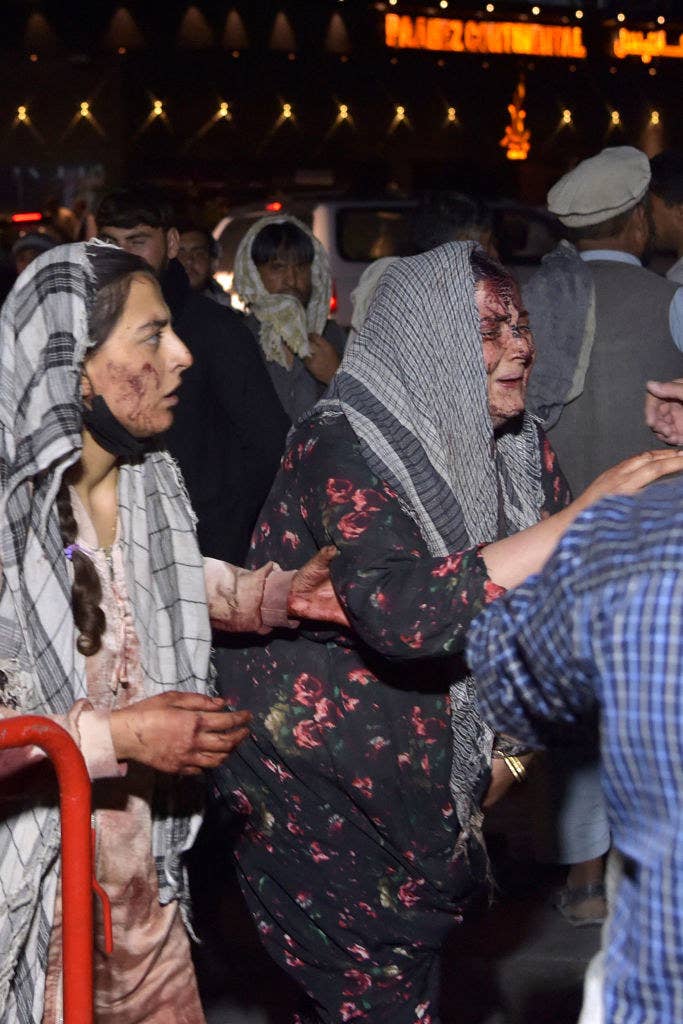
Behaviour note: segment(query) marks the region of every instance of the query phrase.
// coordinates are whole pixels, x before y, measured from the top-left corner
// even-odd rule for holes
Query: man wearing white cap
[[[643,268],[641,261],[652,244],[653,231],[649,205],[650,164],[644,153],[630,146],[606,148],[565,175],[548,192],[548,208],[565,226],[567,239],[550,254],[522,291],[537,345],[537,359],[529,390],[530,407],[544,419],[571,489],[577,493],[614,462],[652,446],[652,438],[640,414],[645,381],[683,377],[683,373],[683,288]]]
[[[683,378],[683,289],[644,268],[641,261],[652,244],[653,232],[649,204],[650,164],[645,154],[632,146],[607,148],[563,176],[548,193],[548,208],[564,224],[566,236],[522,290],[537,348],[537,359],[529,384],[527,407],[542,418],[572,491],[578,494],[607,467],[638,452],[663,445],[646,427],[642,409],[646,381]],[[555,804],[556,860],[571,866],[557,905],[571,924],[596,924],[605,913],[602,857],[611,842],[600,785],[596,752],[577,749],[553,753],[550,764],[552,789],[557,791]]]

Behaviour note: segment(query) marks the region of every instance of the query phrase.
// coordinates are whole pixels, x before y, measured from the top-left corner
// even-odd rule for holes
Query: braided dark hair
[[[120,249],[90,245],[87,249],[91,267],[94,273],[93,293],[88,310],[88,322],[90,338],[93,343],[88,352],[96,350],[107,339],[118,322],[125,306],[133,277],[140,274],[154,277],[148,265],[139,258]],[[100,651],[107,620],[101,607],[102,591],[100,579],[92,560],[77,548],[72,548],[71,560],[74,574],[72,588],[72,608],[75,624],[79,634],[76,645],[79,652],[87,657]],[[56,500],[61,538],[65,549],[75,543],[77,538],[77,526],[70,499],[68,477],[64,475]]]
[[[71,598],[74,621],[79,633],[76,647],[83,656],[93,655],[99,651],[106,626],[105,614],[100,606],[102,599],[102,590],[99,576],[91,559],[77,548],[73,548],[71,557],[74,573]],[[75,544],[77,537],[77,526],[71,503],[67,480],[63,477],[56,501],[62,541],[65,547]]]

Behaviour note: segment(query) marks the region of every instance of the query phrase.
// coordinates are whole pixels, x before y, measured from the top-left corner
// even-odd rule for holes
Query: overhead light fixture
[[[562,120],[563,124],[568,125],[572,125],[572,113],[570,109],[567,108],[562,111]]]
[[[619,126],[621,123],[620,114],[618,110],[613,110],[611,113],[611,122],[613,126]]]
[[[660,124],[660,113],[656,110],[652,110],[650,117],[650,126],[656,126]]]

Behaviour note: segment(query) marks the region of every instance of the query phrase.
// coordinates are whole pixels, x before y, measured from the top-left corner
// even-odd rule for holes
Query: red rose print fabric
[[[367,1021],[377,1024],[438,1024],[438,956],[445,937],[483,881],[486,860],[480,848],[458,848],[459,825],[450,798],[451,733],[447,695],[449,683],[465,668],[460,659],[469,622],[502,591],[489,578],[479,549],[455,552],[444,558],[431,558],[415,524],[388,485],[372,474],[344,417],[312,418],[297,429],[253,538],[251,565],[274,559],[285,569],[297,567],[323,545],[333,543],[341,552],[331,565],[335,588],[353,625],[353,632],[308,624],[298,631],[258,639],[244,650],[217,652],[221,691],[232,706],[248,708],[253,712],[252,734],[215,776],[215,789],[244,823],[234,850],[242,887],[264,944],[283,969],[299,981],[312,999],[313,1019],[326,1022]],[[556,511],[569,497],[550,452],[544,460],[546,512]]]

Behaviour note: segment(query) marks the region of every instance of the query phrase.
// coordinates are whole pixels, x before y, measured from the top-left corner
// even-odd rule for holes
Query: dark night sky
[[[234,5],[243,18],[240,30],[225,41],[226,18],[233,5],[226,0],[166,1],[161,16],[155,3],[132,2],[111,22],[120,4],[103,0],[96,2],[4,0],[0,92],[0,131],[3,141],[0,195],[20,176],[25,188],[38,187],[61,166],[98,166],[108,183],[129,176],[223,182],[228,189],[244,188],[249,182],[282,186],[302,171],[327,175],[339,184],[397,182],[407,188],[444,182],[536,195],[572,161],[608,144],[683,145],[680,105],[682,60],[661,58],[647,67],[636,58],[616,62],[608,57],[606,24],[620,5],[585,2],[582,26],[590,55],[586,61],[389,50],[382,39],[383,13],[365,0],[305,0],[277,3],[255,0]],[[508,122],[507,105],[522,74],[526,81],[527,126],[532,132],[532,153],[523,167],[510,167],[498,143]],[[632,28],[657,28],[647,21],[662,13],[670,20],[683,0],[623,4]],[[399,0],[389,11],[412,15],[428,11],[452,18],[473,16],[478,6],[449,0],[447,13],[436,6]],[[324,45],[333,14],[341,14],[347,35],[346,52],[329,52]],[[531,5],[496,2],[494,19],[528,18]],[[574,18],[575,6],[538,2],[546,19]],[[347,104],[353,119],[334,125],[340,103]],[[215,119],[220,102],[230,102],[231,121]],[[661,115],[657,139],[648,127],[653,109]],[[165,118],[148,118],[155,99],[162,101]],[[31,122],[16,123],[18,106],[25,105]],[[399,104],[408,112],[403,124],[392,123]],[[561,127],[562,109],[572,110],[573,125]],[[90,103],[91,120],[78,116],[82,101]],[[282,121],[283,103],[290,103],[295,117]],[[457,125],[446,121],[449,105],[457,109]],[[277,14],[282,11],[287,17],[272,39]],[[612,111],[619,110],[621,125],[611,125]]]

